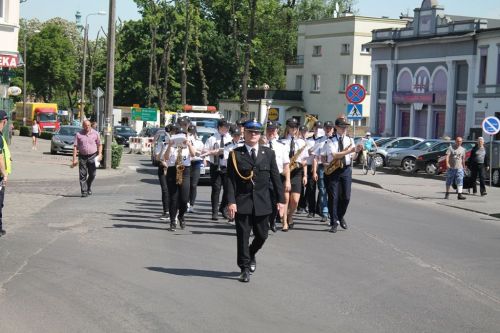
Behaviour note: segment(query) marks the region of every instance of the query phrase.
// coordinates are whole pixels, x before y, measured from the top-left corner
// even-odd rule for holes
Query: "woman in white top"
[[[32,130],[32,150],[37,150],[37,145],[39,134],[40,136],[41,129],[37,120],[36,119],[33,121]]]
[[[201,139],[198,137],[195,125],[189,125],[188,130],[188,139],[194,147],[195,151],[195,156],[191,160],[190,186],[188,207],[187,210],[188,213],[192,213],[194,212],[193,208],[195,204],[197,193],[197,188],[200,178],[201,168],[204,167],[204,159],[200,156],[204,148],[204,145]]]
[[[187,139],[186,132],[183,128],[176,126],[171,130],[177,134],[171,136],[163,159],[167,162],[167,182],[169,206],[170,226],[170,231],[175,231],[176,227],[176,216],[179,221],[181,229],[185,229],[185,223],[184,216],[187,210],[187,204],[189,200],[191,165],[191,160],[195,155],[195,149],[190,140]],[[183,136],[185,138],[181,141],[178,139]]]

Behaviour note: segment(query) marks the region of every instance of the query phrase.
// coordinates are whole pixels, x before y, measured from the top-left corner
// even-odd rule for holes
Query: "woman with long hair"
[[[37,150],[37,146],[39,135],[40,137],[41,128],[37,120],[35,119],[33,120],[32,131],[32,150]]]

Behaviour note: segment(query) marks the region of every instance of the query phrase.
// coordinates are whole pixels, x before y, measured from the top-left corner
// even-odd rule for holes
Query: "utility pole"
[[[111,168],[111,156],[112,130],[113,132],[111,118],[113,113],[114,99],[114,78],[115,56],[115,27],[116,5],[116,0],[109,0],[109,10],[108,33],[108,42],[106,84],[105,113],[105,127],[104,132],[105,136],[104,155],[104,166],[107,170]]]

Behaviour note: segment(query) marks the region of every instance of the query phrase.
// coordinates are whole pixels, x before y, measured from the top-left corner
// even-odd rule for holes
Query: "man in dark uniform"
[[[268,236],[269,226],[269,215],[273,212],[269,189],[270,182],[272,183],[278,203],[277,205],[279,213],[283,215],[285,202],[284,191],[276,161],[276,156],[273,150],[258,143],[263,129],[262,125],[255,121],[247,121],[245,125],[244,137],[245,141],[244,146],[235,148],[229,158],[227,172],[228,214],[230,218],[235,218],[237,237],[237,263],[241,270],[240,282],[249,282],[251,272],[256,271],[256,262],[255,255],[263,245]],[[249,245],[250,232],[252,229],[255,236],[253,242]]]

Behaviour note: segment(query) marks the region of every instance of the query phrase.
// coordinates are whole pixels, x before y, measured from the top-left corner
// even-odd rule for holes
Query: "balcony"
[[[257,89],[248,90],[248,100],[270,99],[281,100],[298,101],[302,101],[302,91],[286,90],[269,90]]]
[[[297,55],[295,59],[291,60],[288,64],[287,62],[287,66],[303,66],[304,64],[304,55]]]

